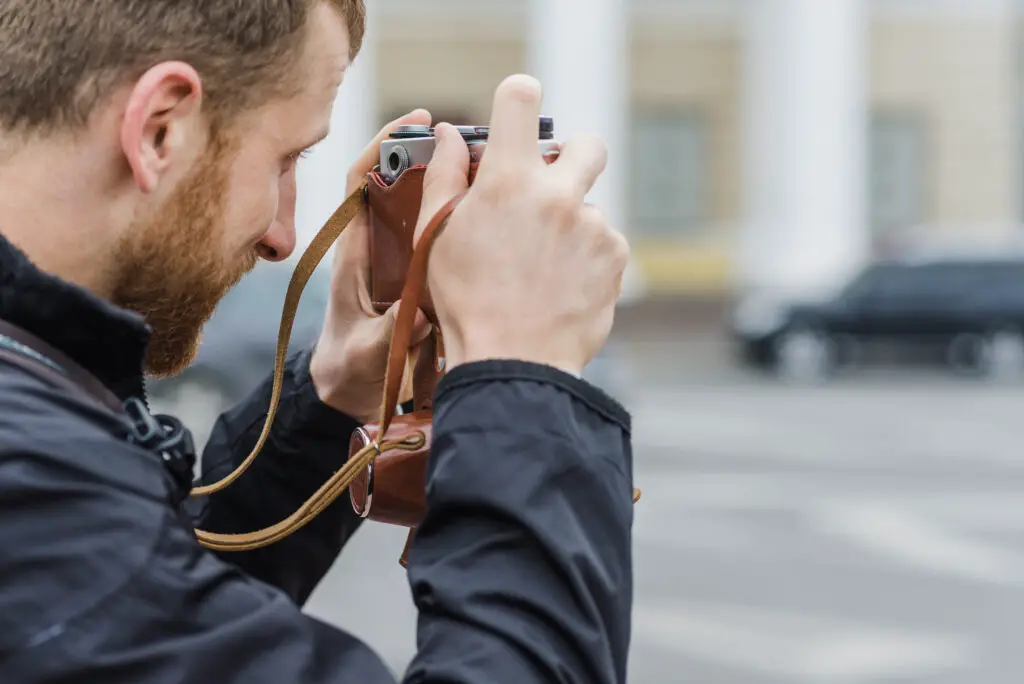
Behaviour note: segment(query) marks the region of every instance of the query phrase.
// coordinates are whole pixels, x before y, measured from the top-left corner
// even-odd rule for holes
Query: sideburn
[[[257,262],[256,252],[242,263],[229,263],[223,254],[226,228],[224,222],[231,156],[230,147],[222,143],[210,145],[204,158],[154,216],[132,228],[118,250],[119,274],[113,294],[114,303],[143,315],[152,332],[147,355],[147,372],[155,377],[167,377],[181,372],[193,361],[198,351],[201,331],[222,298]]]

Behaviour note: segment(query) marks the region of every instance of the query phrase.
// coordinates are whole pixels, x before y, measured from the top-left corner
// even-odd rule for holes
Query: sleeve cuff
[[[313,437],[319,440],[335,440],[346,449],[352,432],[361,425],[356,419],[335,409],[322,401],[317,392],[310,373],[310,363],[312,356],[312,349],[307,349],[295,354],[288,363],[291,382],[286,381],[278,416],[282,427],[286,426],[289,433],[302,434],[304,438]]]
[[[458,366],[443,376],[437,387],[436,401],[441,402],[446,394],[465,386],[483,382],[529,381],[553,386],[571,395],[608,420],[617,424],[627,433],[631,433],[631,416],[623,406],[599,388],[578,377],[551,366],[524,361],[497,359],[469,363]]]

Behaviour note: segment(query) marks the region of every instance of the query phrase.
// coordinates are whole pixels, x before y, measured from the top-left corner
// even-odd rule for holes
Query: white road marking
[[[1020,432],[1016,407],[1001,388],[966,388],[957,392],[938,392],[933,388],[831,388],[809,389],[752,386],[684,388],[669,391],[647,390],[629,406],[634,417],[633,444],[641,459],[645,450],[676,452],[680,458],[693,454],[782,463],[823,464],[840,469],[866,469],[898,463],[911,464],[967,463],[973,466],[994,466],[1020,471],[1024,466],[1018,445]],[[986,435],[982,447],[978,435]]]
[[[638,642],[673,654],[782,678],[787,681],[820,684],[853,684],[906,677],[932,676],[978,665],[981,660],[980,647],[967,636],[828,619],[815,616],[743,606],[680,601],[657,605],[639,605],[635,608],[633,630]]]
[[[644,497],[635,511],[634,539],[640,543],[676,551],[704,551],[728,553],[758,552],[759,541],[757,517],[737,519],[728,515],[780,512],[800,515],[810,523],[813,536],[804,539],[803,546],[818,544],[822,536],[857,550],[859,558],[867,550],[881,567],[904,567],[957,580],[1016,587],[1024,584],[1024,554],[1011,546],[982,536],[984,532],[1024,531],[1024,504],[1016,491],[990,492],[959,491],[932,493],[894,491],[881,494],[829,494],[816,477],[695,473],[691,474],[665,474],[644,485]],[[806,530],[792,529],[793,536],[807,534]]]
[[[882,555],[888,560],[932,573],[939,573],[977,582],[1016,586],[1024,585],[1024,553],[990,542],[977,540],[939,520],[914,513],[896,504],[880,504],[869,501],[845,501],[822,506],[814,517],[815,523],[830,535],[841,537],[863,549]]]

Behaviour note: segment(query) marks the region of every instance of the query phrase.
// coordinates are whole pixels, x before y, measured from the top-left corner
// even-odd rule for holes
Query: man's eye
[[[311,149],[307,147],[307,149],[290,154],[285,160],[283,167],[282,173],[287,173],[295,166],[300,158],[305,158],[311,153]]]

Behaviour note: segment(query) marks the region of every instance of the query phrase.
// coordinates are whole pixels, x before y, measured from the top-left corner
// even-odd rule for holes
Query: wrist
[[[332,397],[338,384],[336,379],[337,371],[333,364],[328,364],[323,360],[330,355],[324,351],[323,339],[319,339],[312,349],[309,366],[309,372],[311,381],[316,394],[321,402],[330,405]]]
[[[457,367],[469,364],[491,361],[518,361],[550,367],[578,378],[582,376],[583,364],[576,361],[569,355],[551,347],[531,341],[520,341],[510,337],[490,336],[479,335],[469,339],[459,336],[454,340],[446,336],[446,366],[449,371]]]
[[[351,394],[352,381],[345,374],[343,365],[331,360],[344,357],[325,344],[322,338],[314,345],[311,355],[309,367],[310,380],[316,395],[321,403],[364,424],[369,420],[373,407],[360,406],[358,402],[353,401]]]

